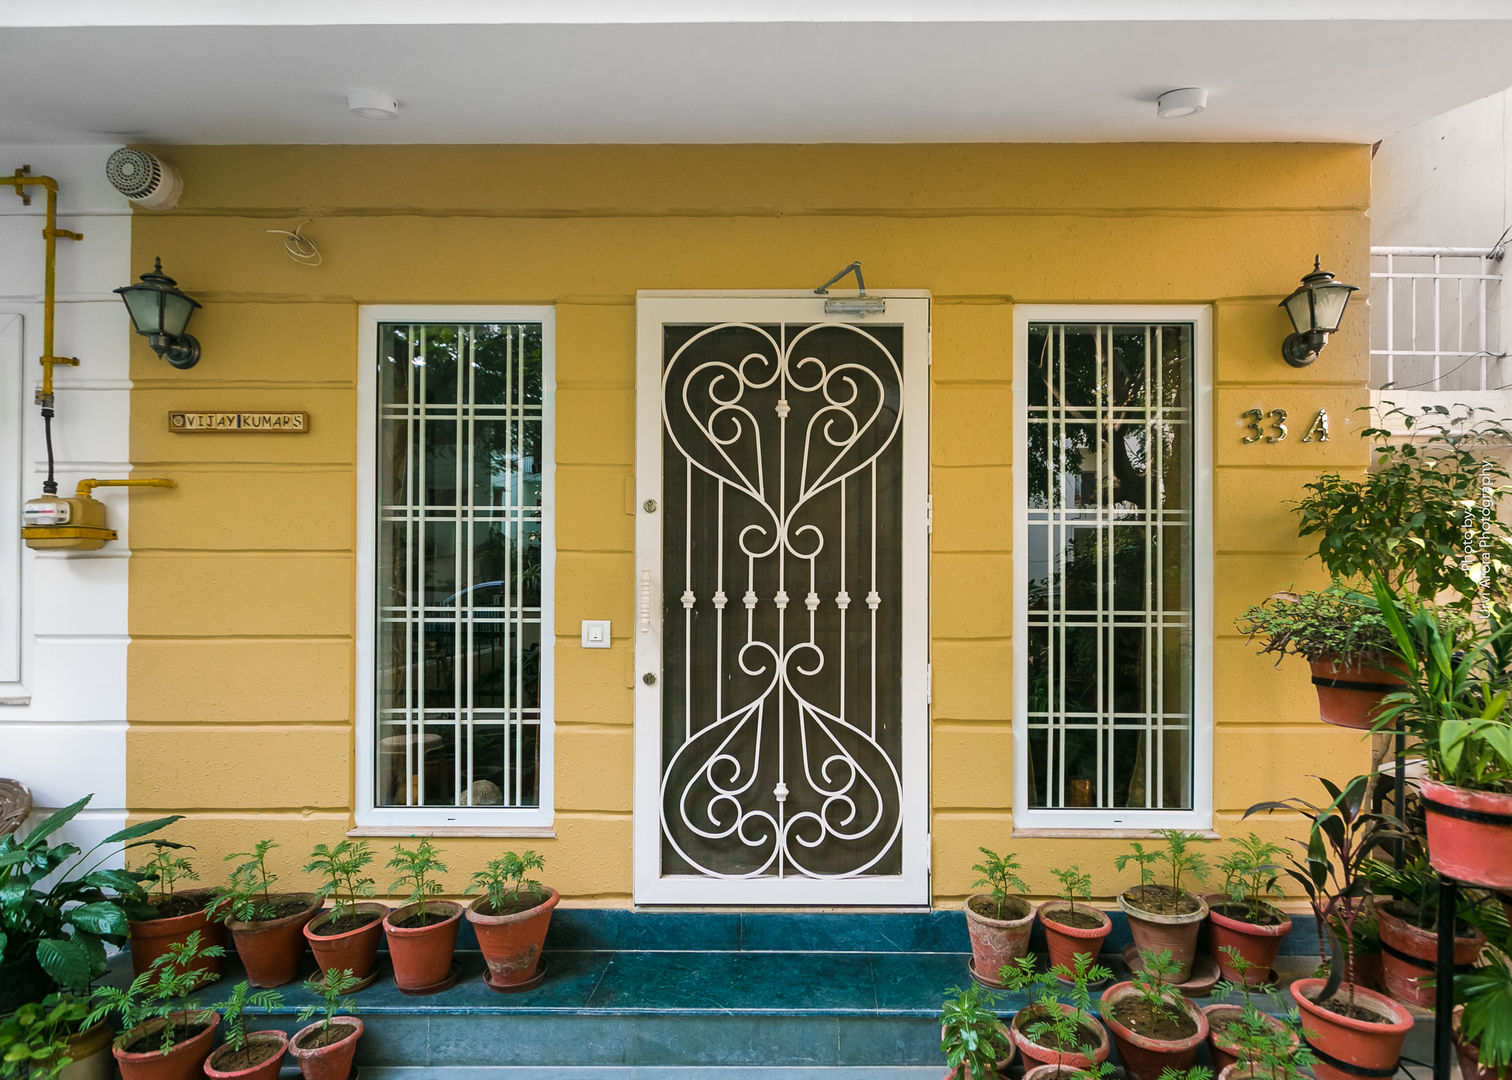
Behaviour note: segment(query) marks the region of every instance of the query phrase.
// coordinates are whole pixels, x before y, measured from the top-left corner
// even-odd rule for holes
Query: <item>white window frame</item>
[[[357,468],[355,805],[356,835],[449,835],[550,836],[554,816],[554,684],[555,440],[556,410],[554,308],[549,306],[377,305],[359,307]],[[490,807],[375,807],[375,617],[378,405],[377,354],[379,324],[401,322],[418,324],[453,323],[540,323],[542,330],[542,462],[541,625],[539,806],[530,808]]]
[[[1014,835],[1083,834],[1094,831],[1142,832],[1162,828],[1209,831],[1213,821],[1213,697],[1214,618],[1213,614],[1212,309],[1205,305],[1016,305],[1014,309],[1012,458],[1014,531],[1013,632]],[[1028,566],[1027,471],[1019,465],[1027,460],[1029,384],[1028,330],[1031,323],[1126,324],[1192,324],[1194,352],[1192,399],[1194,411],[1193,568],[1192,808],[1188,810],[1158,809],[1035,809],[1028,807],[1028,689],[1027,608]]]
[[[25,356],[25,317],[21,311],[0,307],[0,397],[0,507],[5,508],[0,513],[0,704],[26,704],[30,697],[22,682],[23,600],[22,544],[20,538],[21,508],[24,498],[22,482],[24,467],[24,390],[30,381]]]

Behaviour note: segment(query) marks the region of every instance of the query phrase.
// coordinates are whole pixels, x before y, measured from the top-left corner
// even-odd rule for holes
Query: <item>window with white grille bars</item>
[[[1210,673],[1210,591],[1201,584],[1210,567],[1206,518],[1206,400],[1199,371],[1199,339],[1205,338],[1205,323],[1171,318],[1119,321],[1087,315],[1088,321],[1022,320],[1016,375],[1016,572],[1017,703],[1016,822],[1030,827],[1201,824],[1210,816],[1209,711],[1204,704]]]
[[[1502,343],[1502,324],[1505,305],[1512,301],[1502,287],[1502,261],[1498,254],[1484,249],[1388,246],[1371,248],[1371,387],[1402,392],[1468,392],[1504,390],[1512,377]]]
[[[528,319],[518,309],[454,314],[418,310],[411,318],[371,318],[371,422],[369,623],[368,716],[366,807],[372,824],[399,822],[542,824],[550,812],[549,610],[550,582],[550,319]]]

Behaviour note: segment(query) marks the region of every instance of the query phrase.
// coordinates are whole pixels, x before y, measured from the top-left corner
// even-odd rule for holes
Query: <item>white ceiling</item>
[[[0,143],[672,143],[1058,141],[1371,141],[1512,85],[1512,0],[1016,0],[743,0],[304,0],[160,0],[147,6],[115,0],[0,0]],[[1209,89],[1209,111],[1183,121],[1158,121],[1153,101],[1162,91],[1188,85]],[[399,119],[375,123],[350,116],[343,95],[354,88],[388,91],[401,102]]]

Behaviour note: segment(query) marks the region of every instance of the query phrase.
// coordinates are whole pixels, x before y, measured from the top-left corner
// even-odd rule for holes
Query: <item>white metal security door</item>
[[[928,902],[927,800],[927,298],[889,297],[886,313],[852,320],[825,316],[821,297],[641,296],[638,311],[638,383],[635,894],[639,903],[823,904],[922,904]]]

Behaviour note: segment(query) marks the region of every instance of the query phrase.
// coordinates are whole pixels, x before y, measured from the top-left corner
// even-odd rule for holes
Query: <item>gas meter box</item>
[[[85,493],[68,499],[47,495],[30,500],[24,505],[22,537],[27,546],[35,549],[89,551],[100,549],[106,541],[118,539],[116,531],[106,527],[106,505]]]

